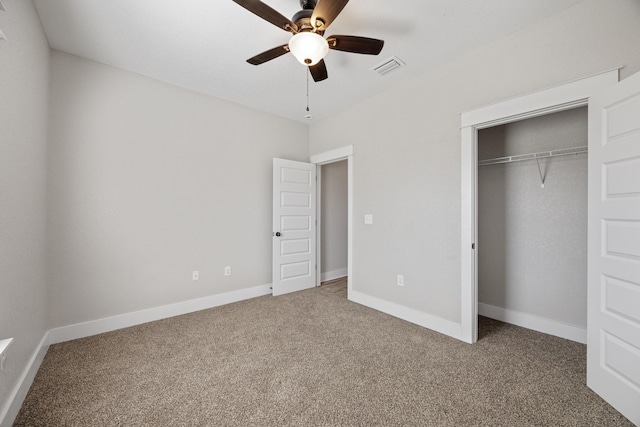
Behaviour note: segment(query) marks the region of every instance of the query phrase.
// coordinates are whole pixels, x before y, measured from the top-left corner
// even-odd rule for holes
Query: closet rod
[[[549,151],[504,157],[482,160],[478,160],[478,166],[483,166],[529,160],[534,160],[542,158],[547,158],[574,154],[587,153],[588,151],[588,146],[581,146],[577,147],[574,147]]]

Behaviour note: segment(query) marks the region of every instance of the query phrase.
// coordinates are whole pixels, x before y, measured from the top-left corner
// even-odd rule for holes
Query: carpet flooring
[[[478,343],[472,346],[351,302],[323,287],[277,297],[267,296],[51,346],[15,421],[15,426],[453,426],[631,426],[627,420],[585,386],[586,346],[481,317]]]

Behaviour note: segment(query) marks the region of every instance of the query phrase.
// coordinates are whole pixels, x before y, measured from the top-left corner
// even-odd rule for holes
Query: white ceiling
[[[288,41],[290,34],[259,18],[230,0],[190,0],[181,2],[149,0],[34,0],[50,44],[52,48],[144,75],[182,87],[302,122],[306,113],[306,69],[290,54],[258,66],[247,64],[246,59]],[[317,83],[310,79],[310,105],[314,120],[326,117],[364,99],[429,70],[468,51],[561,11],[584,0],[428,0],[421,1],[351,0],[325,34],[358,35],[386,40],[380,56],[373,56],[331,51],[325,59],[329,76],[328,80]],[[370,69],[392,56],[398,56],[407,65],[383,77]],[[298,0],[265,0],[267,4],[290,19],[300,8]]]

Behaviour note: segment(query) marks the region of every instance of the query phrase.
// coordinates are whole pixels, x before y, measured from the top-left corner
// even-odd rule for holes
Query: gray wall
[[[585,328],[587,311],[587,153],[540,160],[540,166],[545,178],[545,187],[542,188],[536,161],[530,161],[478,167],[478,298],[480,302]],[[587,108],[576,109],[482,130],[478,134],[478,159],[485,159],[587,145]]]
[[[587,0],[567,10],[477,49],[435,70],[364,101],[332,117],[313,124],[310,133],[310,149],[313,154],[354,143],[354,231],[353,290],[454,322],[460,322],[461,287],[460,282],[460,196],[460,113],[484,105],[545,88],[623,65],[622,78],[640,70],[638,43],[640,39],[640,3],[636,0]],[[362,220],[365,213],[374,214],[374,224],[366,227]],[[404,287],[396,287],[396,274],[404,274]]]
[[[0,25],[10,41],[0,41],[0,312],[0,337],[14,336],[6,370],[0,374],[0,401],[3,405],[46,329],[252,286],[270,282],[271,222],[271,157],[301,159],[330,149],[354,143],[354,290],[453,321],[460,322],[460,112],[622,65],[622,78],[639,71],[640,3],[636,0],[587,0],[564,12],[473,51],[433,71],[369,99],[330,118],[311,124],[311,128],[58,52],[48,61],[48,47],[30,0],[4,0],[9,12],[0,15]],[[46,114],[49,66],[51,70],[50,116]],[[362,225],[363,214],[374,213],[374,226]],[[233,266],[233,277],[222,278],[222,266]],[[396,274],[405,274],[405,287],[395,286]],[[202,280],[192,283],[189,273],[198,268]],[[47,148],[47,117],[52,124]],[[48,259],[45,268],[45,234]]]
[[[4,0],[7,12],[0,12],[0,27],[8,40],[0,40],[0,339],[13,337],[15,341],[9,349],[6,367],[0,374],[0,420],[8,399],[47,328],[46,317],[45,227],[46,201],[45,192],[49,49],[31,0]]]
[[[348,226],[348,203],[348,169],[347,161],[341,161],[322,166],[321,171],[322,182],[321,187],[321,237],[322,241],[321,272],[324,276],[330,273],[326,280],[341,277],[338,272],[345,272],[341,275],[346,275],[347,266]]]
[[[51,60],[51,136],[49,150],[49,174],[50,214],[48,218],[50,284],[49,299],[51,327],[62,326],[235,290],[271,283],[272,157],[282,157],[294,160],[308,160],[308,126],[192,92],[141,76],[55,51]],[[191,281],[191,270],[200,270],[200,281]],[[224,265],[232,266],[232,277],[223,277]]]

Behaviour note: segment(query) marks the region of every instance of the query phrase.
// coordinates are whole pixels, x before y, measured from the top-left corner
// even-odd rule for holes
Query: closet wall
[[[542,189],[540,174],[535,160],[478,167],[478,302],[586,329],[587,279],[587,153],[539,160],[540,167],[546,183]],[[584,107],[512,123],[478,131],[478,160],[587,145],[587,109]]]
[[[324,281],[347,276],[348,220],[348,177],[347,160],[323,165],[321,171],[321,202],[321,237],[322,241],[321,268],[321,280]]]

